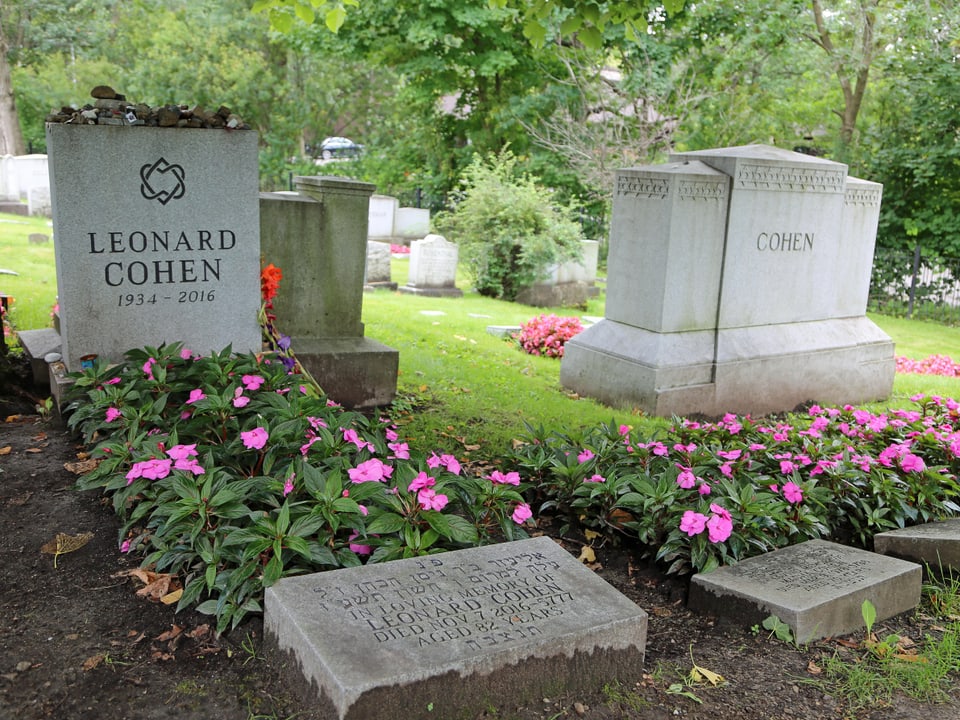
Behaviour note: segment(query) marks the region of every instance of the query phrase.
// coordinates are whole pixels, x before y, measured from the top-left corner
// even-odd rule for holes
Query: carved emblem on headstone
[[[144,164],[140,169],[141,186],[140,190],[143,197],[148,200],[156,199],[163,205],[174,199],[180,199],[185,193],[185,186],[184,182],[185,174],[183,167],[177,164],[171,164],[161,157],[152,164]]]

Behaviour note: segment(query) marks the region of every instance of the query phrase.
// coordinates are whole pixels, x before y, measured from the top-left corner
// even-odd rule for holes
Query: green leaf
[[[368,534],[390,534],[398,531],[405,526],[405,518],[399,514],[386,512],[377,516],[367,527]]]
[[[674,14],[680,12],[684,8],[685,4],[685,0],[663,0],[663,5],[668,14]]]
[[[340,28],[343,24],[346,18],[346,10],[341,6],[337,6],[327,12],[325,20],[326,25],[332,32],[337,33]]]
[[[446,518],[449,529],[449,534],[447,537],[456,542],[471,545],[476,545],[479,541],[479,535],[475,526],[462,517],[455,515],[447,515]]]
[[[528,19],[524,25],[523,30],[523,34],[531,43],[534,47],[539,48],[543,47],[545,43],[546,33],[546,28],[538,21],[534,19]]]
[[[311,7],[299,2],[294,6],[295,13],[299,19],[308,24],[312,24],[315,19],[315,15]]]
[[[275,555],[270,560],[265,567],[263,574],[263,587],[270,587],[282,576],[283,566],[281,558]]]
[[[871,632],[877,616],[877,611],[875,605],[868,599],[863,601],[861,607],[861,611],[866,627],[867,634],[871,633]]]
[[[577,31],[583,25],[583,19],[578,15],[573,15],[562,22],[560,28],[561,35],[569,35]]]
[[[602,47],[602,34],[595,26],[588,26],[581,29],[577,35],[578,39],[589,49],[597,50]]]

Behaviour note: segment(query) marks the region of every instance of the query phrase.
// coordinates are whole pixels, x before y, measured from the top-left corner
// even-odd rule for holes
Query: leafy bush
[[[571,338],[583,330],[582,322],[576,317],[560,317],[553,314],[542,314],[522,325],[520,331],[512,335],[513,339],[517,341],[525,352],[534,355],[550,357],[563,357],[565,343]]]
[[[515,156],[508,150],[497,156],[491,155],[485,160],[478,156],[465,170],[460,190],[455,194],[452,211],[436,216],[437,227],[459,246],[461,259],[468,268],[478,292],[482,295],[513,300],[519,291],[541,279],[550,265],[580,257],[581,231],[570,210],[556,206],[549,190],[537,185],[531,177],[517,172]]]
[[[343,409],[309,391],[303,376],[291,374],[277,356],[222,354],[199,358],[177,344],[128,352],[126,363],[112,368],[99,365],[77,376],[67,413],[69,426],[80,431],[100,464],[78,483],[82,489],[102,488],[122,520],[119,543],[123,551],[143,553],[143,564],[183,577],[183,593],[177,609],[197,604],[198,611],[216,615],[218,632],[238,623],[247,613],[261,611],[262,590],[287,575],[413,556],[525,536],[521,526],[529,516],[517,473],[506,476],[496,472],[485,478],[466,477],[454,455],[416,454],[400,439],[392,426]]]
[[[808,416],[791,416],[790,421],[756,422],[749,417],[727,416],[715,424],[681,420],[663,439],[637,437],[628,426],[601,426],[575,436],[534,430],[525,444],[514,450],[512,465],[530,479],[540,511],[558,512],[566,521],[639,540],[649,554],[668,564],[668,572],[708,571],[719,565],[820,536],[868,547],[878,532],[960,514],[960,487],[955,476],[960,465],[960,404],[950,399],[918,397],[919,411],[896,410],[878,415],[846,405],[843,409],[812,407]]]

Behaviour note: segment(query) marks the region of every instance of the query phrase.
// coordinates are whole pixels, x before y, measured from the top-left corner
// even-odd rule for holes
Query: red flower
[[[282,276],[282,270],[271,263],[261,270],[261,293],[264,301],[269,308],[272,303],[272,299],[276,296]]]

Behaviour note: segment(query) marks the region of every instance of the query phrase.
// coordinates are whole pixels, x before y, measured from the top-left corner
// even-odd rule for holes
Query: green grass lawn
[[[11,320],[16,328],[25,330],[47,327],[51,324],[51,311],[56,300],[57,290],[56,273],[51,221],[47,218],[27,217],[0,213],[0,269],[13,271],[18,275],[0,274],[0,294],[14,297],[11,307]],[[52,237],[49,242],[41,244],[28,243],[28,236],[33,233],[42,233]]]
[[[646,417],[638,411],[614,410],[567,392],[559,383],[559,360],[526,355],[510,342],[486,332],[489,325],[517,326],[542,313],[603,317],[604,297],[591,299],[585,310],[531,307],[489,299],[468,291],[463,298],[433,298],[382,291],[364,294],[363,317],[366,335],[400,351],[397,408],[404,432],[417,445],[488,458],[496,457],[524,432],[525,422],[575,433],[604,421],[643,427],[652,434],[668,425],[668,420]],[[53,243],[34,245],[26,240],[31,232],[51,233],[49,220],[0,214],[0,267],[18,272],[18,276],[0,275],[0,293],[14,296],[12,319],[17,329],[33,329],[50,326],[50,310],[57,297]],[[960,360],[960,328],[876,315],[870,317],[896,341],[896,354],[918,359],[934,354],[944,354]],[[960,379],[914,375],[897,375],[891,399],[871,406],[874,411],[887,407],[909,405],[909,397],[921,392],[960,398]],[[400,286],[406,285],[409,259],[393,259],[392,278]],[[458,287],[469,288],[469,278],[459,275]]]

